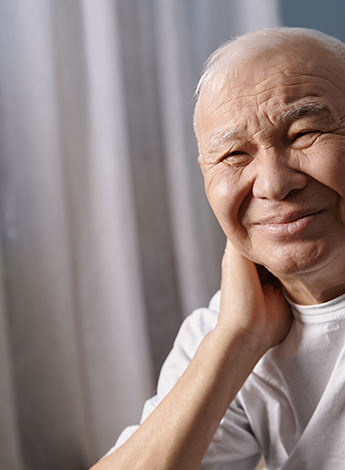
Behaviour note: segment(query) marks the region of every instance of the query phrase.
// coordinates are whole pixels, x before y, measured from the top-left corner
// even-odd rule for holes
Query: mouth
[[[283,215],[277,215],[270,217],[268,217],[255,224],[253,224],[262,229],[266,232],[270,234],[279,236],[294,235],[305,230],[314,224],[326,211],[324,209],[322,210],[312,211],[297,213],[296,212]]]

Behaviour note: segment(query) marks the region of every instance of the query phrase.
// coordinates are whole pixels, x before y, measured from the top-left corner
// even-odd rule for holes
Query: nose
[[[280,201],[286,198],[291,192],[303,189],[307,184],[308,179],[307,175],[299,170],[297,162],[294,162],[291,156],[279,153],[273,148],[262,150],[261,154],[256,156],[253,163],[255,162],[255,172],[252,190],[254,197],[262,199],[267,199]]]

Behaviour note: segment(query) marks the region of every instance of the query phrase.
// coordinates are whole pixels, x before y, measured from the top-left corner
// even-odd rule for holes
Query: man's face
[[[206,195],[227,237],[245,256],[265,266],[278,277],[313,272],[341,263],[345,268],[345,99],[344,70],[332,56],[317,47],[305,46],[303,54],[289,51],[261,52],[259,56],[247,58],[228,79],[221,92],[214,96],[208,88],[202,90],[196,116],[196,128],[201,154],[199,159],[205,178]]]

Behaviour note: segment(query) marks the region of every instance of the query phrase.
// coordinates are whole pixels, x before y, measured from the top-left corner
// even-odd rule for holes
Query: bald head
[[[211,55],[206,64],[196,90],[196,96],[199,97],[203,89],[207,87],[211,89],[214,94],[220,91],[229,76],[236,74],[237,67],[247,58],[259,55],[264,52],[268,53],[280,51],[283,53],[288,51],[303,54],[303,50],[311,47],[320,48],[327,51],[334,56],[334,60],[342,62],[345,68],[345,44],[338,40],[324,33],[315,30],[304,28],[291,28],[284,27],[276,28],[266,29],[249,33],[231,40],[224,44]]]

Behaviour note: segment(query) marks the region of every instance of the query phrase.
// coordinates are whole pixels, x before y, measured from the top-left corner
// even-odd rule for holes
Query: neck
[[[323,272],[322,275],[319,271],[311,273],[303,273],[296,276],[277,276],[287,293],[290,299],[295,303],[303,305],[320,304],[331,300],[345,293],[345,269],[341,269],[339,273],[338,270],[333,270],[331,273],[327,272]]]
[[[345,293],[345,281],[342,285],[330,287],[325,289],[325,285],[321,285],[319,290],[314,286],[310,287],[303,283],[288,283],[282,282],[283,285],[289,297],[294,303],[302,305],[308,305],[324,303],[333,299],[340,296]]]

